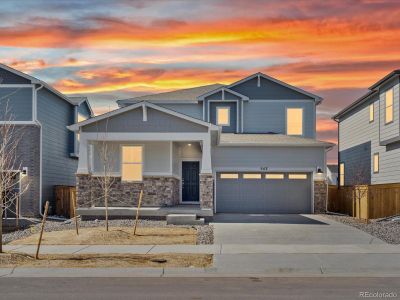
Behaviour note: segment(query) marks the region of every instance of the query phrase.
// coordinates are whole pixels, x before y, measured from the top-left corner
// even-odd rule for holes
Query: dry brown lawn
[[[66,230],[60,231],[44,232],[42,241],[42,245],[144,245],[155,244],[159,245],[180,244],[196,244],[197,238],[197,231],[193,228],[188,228],[176,227],[172,228],[156,227],[146,227],[138,228],[135,235],[133,235],[133,228],[125,227],[111,227],[108,232],[103,228],[98,227],[94,228],[81,228],[77,237],[75,230]],[[25,238],[13,241],[8,244],[12,245],[36,245],[38,240],[39,234],[37,233]]]
[[[20,253],[4,253],[0,255],[0,267],[4,268],[19,267],[40,267],[45,268],[49,267],[54,268],[87,268],[110,267],[120,267],[124,268],[133,267],[206,267],[211,265],[213,260],[213,256],[209,254],[77,254],[73,255],[65,254],[46,254],[40,255],[40,258],[36,260],[33,256]]]

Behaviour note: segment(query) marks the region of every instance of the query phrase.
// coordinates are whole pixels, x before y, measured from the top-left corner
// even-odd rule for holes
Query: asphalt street
[[[390,299],[400,299],[400,278],[387,277],[383,278],[317,278],[313,277],[301,278],[261,278],[254,277],[250,278],[0,278],[0,299],[28,299],[33,300],[38,299],[42,300],[59,299],[82,299],[86,300],[97,299],[206,299],[332,299],[377,299],[381,298]]]

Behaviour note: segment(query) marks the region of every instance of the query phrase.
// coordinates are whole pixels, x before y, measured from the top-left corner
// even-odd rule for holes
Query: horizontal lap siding
[[[313,101],[306,101],[308,102],[300,101],[299,102],[293,101],[273,101],[266,100],[254,102],[252,101],[244,102],[243,111],[243,117],[244,133],[264,133],[271,132],[283,134],[286,134],[286,108],[303,108],[303,124],[304,136],[306,137],[315,138],[315,105]]]
[[[31,87],[23,88],[5,88],[0,86],[0,119],[5,120],[10,120],[17,121],[32,121],[32,104],[33,90]],[[8,113],[7,117],[5,113],[7,107]]]
[[[161,106],[166,108],[186,115],[194,118],[202,120],[203,118],[203,105],[201,104],[194,104],[196,103],[190,104],[170,104],[164,103],[166,104],[161,103],[157,103],[157,105]]]
[[[375,97],[363,105],[352,113],[345,117],[339,124],[339,153],[340,161],[345,163],[345,180],[347,184],[350,179],[346,175],[348,172],[346,165],[346,161],[341,159],[342,157],[342,152],[352,148],[355,149],[362,144],[370,142],[371,148],[371,153],[369,159],[363,163],[370,165],[371,179],[371,184],[378,184],[400,182],[400,148],[399,143],[387,146],[379,146],[379,104],[378,97]],[[380,163],[379,173],[375,174],[372,172],[373,168],[372,163],[372,157],[374,153],[379,153]],[[374,100],[374,122],[369,123],[369,105]],[[394,103],[398,103],[398,97]],[[360,157],[355,151],[356,156]]]
[[[318,167],[325,168],[325,152],[324,148],[310,147],[229,147],[212,147],[212,163],[214,169],[225,170],[237,168],[259,171],[261,167],[267,167],[270,169],[280,169],[284,168],[288,169],[305,169],[310,168],[315,169]]]
[[[53,189],[54,185],[75,185],[75,175],[77,168],[77,159],[70,158],[69,154],[72,148],[70,144],[70,131],[65,127],[73,123],[74,117],[74,110],[73,106],[64,100],[44,89],[38,92],[37,102],[38,100],[38,118],[42,125],[42,166],[43,170],[42,185],[42,197],[43,201],[49,200],[53,202]]]

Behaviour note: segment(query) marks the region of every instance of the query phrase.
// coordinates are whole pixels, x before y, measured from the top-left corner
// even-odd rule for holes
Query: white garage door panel
[[[221,173],[217,173],[216,196],[216,208],[217,212],[234,213],[311,213],[311,174],[307,172],[307,179],[289,179],[289,173],[284,173],[284,179],[266,179],[263,172],[261,179],[245,179],[243,175],[248,173],[239,173],[239,179],[221,179]]]

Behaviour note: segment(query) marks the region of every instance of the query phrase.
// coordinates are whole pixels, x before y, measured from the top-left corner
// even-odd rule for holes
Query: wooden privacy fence
[[[57,216],[63,216],[67,218],[70,218],[75,217],[75,212],[74,205],[76,205],[76,187],[72,186],[54,186],[55,202],[55,211]]]
[[[339,187],[331,185],[328,188],[328,211],[346,214],[361,219],[373,219],[386,217],[400,214],[400,184],[381,184],[377,185],[364,185]]]

